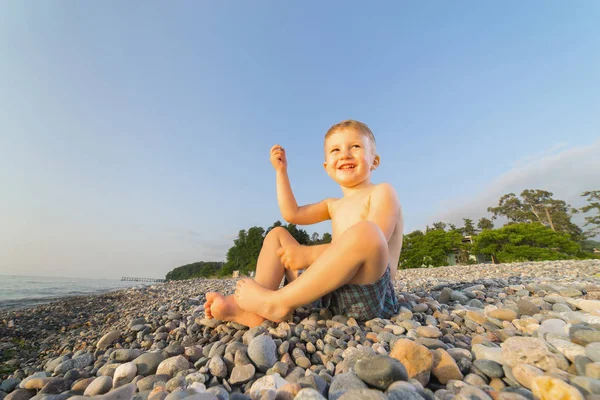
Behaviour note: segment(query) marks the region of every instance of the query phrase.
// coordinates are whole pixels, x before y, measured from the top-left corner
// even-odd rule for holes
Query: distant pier
[[[122,277],[121,280],[122,281],[144,282],[148,282],[163,283],[167,281],[166,279],[152,278],[132,277]]]

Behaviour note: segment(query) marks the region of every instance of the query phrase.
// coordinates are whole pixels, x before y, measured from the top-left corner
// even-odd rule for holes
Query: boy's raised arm
[[[368,217],[368,220],[377,224],[385,236],[387,241],[389,241],[396,227],[400,213],[400,203],[396,193],[392,186],[386,183],[382,183],[375,188],[371,194],[370,205]]]
[[[328,206],[331,199],[326,199],[320,202],[299,207],[292,192],[291,186],[287,172],[287,163],[285,151],[281,146],[276,145],[271,148],[270,159],[276,171],[277,198],[279,207],[283,218],[286,222],[302,225],[308,225],[330,219]]]

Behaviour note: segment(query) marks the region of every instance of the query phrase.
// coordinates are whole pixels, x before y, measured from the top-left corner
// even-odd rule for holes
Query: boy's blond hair
[[[371,143],[373,147],[374,152],[376,144],[375,138],[372,132],[369,127],[365,124],[359,121],[348,119],[333,125],[326,133],[324,139],[326,140],[333,134],[341,130],[346,129],[352,129],[356,131],[368,139]]]

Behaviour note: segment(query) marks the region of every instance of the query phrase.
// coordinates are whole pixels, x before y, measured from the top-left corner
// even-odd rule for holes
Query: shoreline
[[[0,364],[9,367],[0,376],[8,400],[16,393],[35,395],[38,385],[61,382],[61,392],[51,388],[47,395],[82,395],[83,379],[89,384],[101,377],[110,377],[112,383],[121,378],[114,372],[119,365],[137,365],[137,372],[126,377],[121,390],[133,390],[128,398],[145,400],[154,392],[161,392],[161,400],[176,393],[244,393],[251,398],[261,398],[256,393],[266,391],[265,381],[270,381],[277,392],[313,389],[326,398],[339,389],[340,379],[349,379],[364,390],[375,390],[393,399],[392,392],[415,391],[422,397],[482,391],[488,398],[492,393],[513,392],[532,395],[532,388],[521,383],[520,371],[503,348],[510,343],[517,355],[520,338],[531,338],[553,364],[553,370],[533,361],[526,363],[551,379],[566,381],[563,390],[596,391],[590,382],[597,377],[586,376],[586,369],[575,365],[573,351],[600,369],[600,286],[600,261],[596,260],[492,264],[399,270],[394,286],[403,309],[390,320],[377,319],[360,323],[320,310],[298,309],[292,323],[266,323],[250,330],[240,325],[204,319],[204,293],[212,290],[231,295],[237,279],[199,279],[161,283],[143,287],[123,288],[100,294],[69,297],[33,307],[0,311]],[[384,365],[384,371],[395,374],[385,389],[374,387],[358,360],[372,371]],[[159,363],[168,361],[181,364],[181,369],[157,378]],[[160,359],[153,371],[141,369],[133,360],[142,357]],[[406,361],[410,353],[404,346],[413,346],[424,359]],[[144,386],[143,381],[151,378],[166,381],[155,388]],[[25,380],[35,373],[42,379],[31,385]],[[101,339],[108,335],[115,336],[105,347]],[[261,340],[259,354],[249,349]],[[260,357],[267,357],[268,368],[261,365]],[[400,368],[393,360],[405,361]],[[414,366],[424,369],[415,375]],[[108,392],[117,394],[120,385]],[[447,363],[445,370],[439,367],[440,362]],[[431,363],[422,363],[433,354]]]

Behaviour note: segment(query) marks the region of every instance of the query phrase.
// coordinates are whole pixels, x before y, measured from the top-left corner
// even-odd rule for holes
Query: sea
[[[35,306],[41,304],[50,302],[64,297],[99,294],[122,288],[143,286],[149,283],[144,283],[105,279],[68,278],[52,277],[41,277],[10,275],[0,275],[0,311],[4,311]]]

